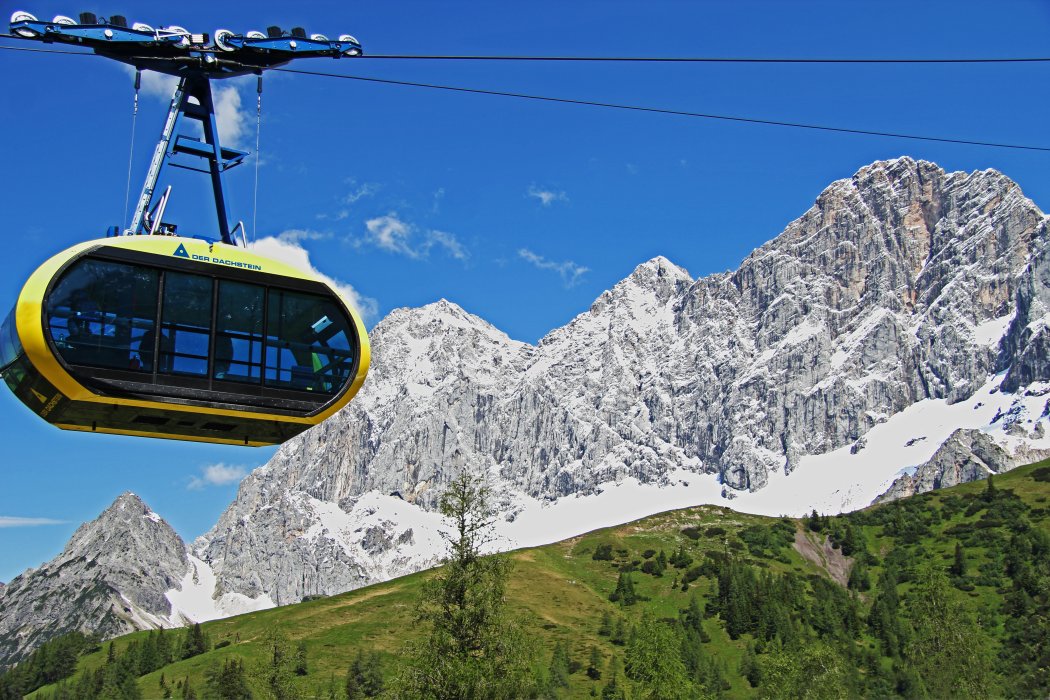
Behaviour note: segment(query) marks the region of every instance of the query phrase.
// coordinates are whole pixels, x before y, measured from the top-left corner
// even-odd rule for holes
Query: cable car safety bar
[[[351,35],[340,35],[335,42],[320,34],[307,35],[302,28],[296,27],[287,32],[276,26],[269,27],[266,34],[253,30],[242,35],[218,28],[213,35],[192,33],[179,26],[154,28],[137,22],[129,28],[123,16],[98,17],[90,12],[80,13],[78,20],[60,14],[47,23],[28,13],[19,11],[11,15],[10,34],[21,38],[52,43],[65,43],[91,48],[97,54],[136,67],[136,90],[139,90],[141,70],[152,70],[180,78],[173,95],[162,133],[157,145],[129,228],[124,235],[169,234],[175,230],[161,223],[160,216],[169,196],[167,192],[150,217],[149,210],[164,164],[210,174],[220,236],[223,244],[238,245],[232,234],[241,224],[231,230],[227,216],[222,173],[240,164],[249,153],[220,146],[210,81],[251,74],[260,75],[258,89],[261,94],[261,75],[264,70],[284,65],[297,58],[322,57],[359,57],[363,52],[360,43]],[[203,140],[175,132],[182,116],[201,121]],[[207,160],[207,169],[175,161],[176,154]]]

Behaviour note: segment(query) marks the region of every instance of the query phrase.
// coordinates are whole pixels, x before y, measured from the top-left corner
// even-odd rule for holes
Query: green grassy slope
[[[586,667],[592,646],[599,650],[604,666],[614,654],[622,659],[626,649],[598,631],[604,614],[633,625],[646,612],[657,618],[676,618],[695,595],[702,605],[718,599],[717,563],[728,556],[759,571],[794,575],[811,598],[820,580],[845,579],[857,559],[867,568],[872,587],[849,593],[861,619],[867,616],[881,574],[891,561],[902,574],[898,589],[903,600],[914,582],[914,570],[926,561],[946,571],[955,561],[956,542],[964,547],[966,575],[953,577],[954,595],[974,614],[990,638],[988,654],[997,655],[1008,632],[1006,616],[999,613],[1011,582],[1004,572],[1004,551],[1019,518],[1045,534],[1050,534],[1050,465],[1050,461],[1017,469],[993,479],[998,491],[1008,496],[986,504],[986,482],[972,483],[817,522],[819,533],[810,529],[808,519],[779,519],[741,514],[723,507],[705,506],[664,513],[542,547],[512,552],[514,567],[507,591],[511,607],[526,618],[529,632],[543,649],[542,660],[545,664],[557,639],[567,642],[571,658]],[[332,679],[341,692],[349,662],[360,648],[381,652],[386,672],[392,673],[405,642],[419,635],[412,613],[426,572],[421,573],[332,597],[203,624],[212,645],[229,643],[139,678],[139,686],[145,697],[160,697],[160,674],[170,682],[188,677],[194,688],[204,688],[206,671],[231,658],[243,659],[248,667],[264,663],[266,631],[277,628],[295,644],[305,641],[310,673],[296,680],[308,694],[326,697]],[[727,697],[752,697],[759,694],[739,672],[739,664],[758,633],[743,633],[733,640],[727,632],[724,617],[715,610],[702,623],[710,639],[703,648],[724,670]],[[661,551],[669,557],[682,548],[693,561],[682,569],[670,566],[658,577],[636,570],[630,574],[643,600],[627,607],[609,601],[622,568],[641,567]],[[589,679],[582,669],[572,674],[564,697],[583,698],[605,683]],[[865,627],[846,644],[856,655],[880,648],[870,629]],[[79,659],[79,669],[96,669],[105,663],[108,645]],[[852,530],[853,557],[846,557],[824,539],[841,540]],[[118,655],[134,641],[142,642],[148,633],[139,632],[116,639],[113,648]],[[704,571],[683,590],[683,579],[707,560]],[[595,560],[593,555],[601,545],[608,545],[613,560]],[[55,688],[50,685],[33,696],[48,696]],[[892,665],[888,658],[880,659],[883,669]],[[799,539],[809,558],[800,554]]]

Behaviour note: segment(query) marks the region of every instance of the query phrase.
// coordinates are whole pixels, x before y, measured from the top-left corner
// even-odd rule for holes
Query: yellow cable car
[[[11,16],[10,31],[17,38],[75,45],[135,67],[135,115],[142,70],[155,70],[179,79],[129,227],[122,234],[79,244],[47,260],[26,282],[11,313],[0,327],[0,375],[18,398],[38,415],[61,429],[256,446],[280,443],[331,416],[352,399],[365,379],[371,355],[363,321],[337,291],[315,276],[249,252],[242,223],[230,229],[223,183],[224,172],[242,163],[249,153],[221,146],[210,80],[257,74],[257,130],[261,125],[262,72],[298,58],[361,56],[361,44],[348,34],[333,42],[319,34],[307,36],[302,28],[238,34],[221,28],[211,35],[170,27],[157,30],[137,22],[129,28],[123,15],[100,19],[91,12],[46,23],[21,10]],[[177,226],[163,220],[171,185],[151,208],[165,164],[210,175],[220,239],[175,236]],[[178,133],[182,117],[200,122],[196,133]]]
[[[280,443],[327,418],[351,400],[365,380],[371,353],[365,327],[356,312],[331,286],[304,272],[236,246],[178,237],[154,235],[117,237],[85,242],[54,256],[32,274],[0,329],[0,374],[17,397],[42,418],[62,429],[256,446]]]

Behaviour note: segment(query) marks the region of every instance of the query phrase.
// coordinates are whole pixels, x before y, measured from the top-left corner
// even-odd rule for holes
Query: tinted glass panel
[[[265,290],[258,285],[222,280],[219,284],[215,347],[214,374],[215,379],[243,382],[259,383],[261,379]]]
[[[25,354],[19,356],[11,363],[0,369],[0,373],[11,391],[17,394],[18,390],[25,379],[30,375],[31,368]]]
[[[208,356],[211,333],[212,298],[212,279],[198,275],[172,272],[165,272],[158,371],[165,374],[188,375],[206,377],[208,370]]]
[[[68,363],[137,371],[149,370],[152,365],[152,339],[155,317],[159,274],[154,269],[121,263],[88,259],[81,259],[65,273],[46,299],[45,308],[50,334],[60,354]]]
[[[357,351],[351,344],[352,332],[349,319],[345,317],[339,306],[330,299],[315,295],[270,289],[268,302],[265,380],[266,385],[301,391],[316,392],[329,395],[338,393],[349,378]]]
[[[14,307],[0,327],[0,368],[3,368],[12,363],[22,351],[22,348],[17,333],[15,315]]]

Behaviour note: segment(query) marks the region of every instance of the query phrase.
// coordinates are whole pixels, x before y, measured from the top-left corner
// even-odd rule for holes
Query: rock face
[[[933,164],[902,158],[873,164],[825,189],[810,209],[731,272],[696,279],[662,257],[645,262],[566,326],[553,331],[534,346],[516,341],[449,301],[394,311],[373,330],[373,369],[356,400],[330,419],[283,445],[270,462],[247,477],[214,528],[195,542],[190,557],[176,534],[133,495],[125,494],[97,520],[79,529],[61,556],[0,588],[0,660],[16,658],[39,641],[73,628],[113,635],[136,628],[199,620],[348,590],[430,565],[443,551],[435,505],[449,479],[461,470],[487,475],[503,501],[498,506],[507,522],[536,524],[545,503],[560,509],[556,540],[582,531],[574,497],[598,494],[629,477],[652,489],[718,479],[725,495],[763,489],[776,472],[792,473],[802,458],[853,445],[843,453],[880,458],[868,430],[926,398],[959,403],[1000,375],[995,401],[1014,462],[1031,436],[1043,437],[1050,377],[1050,260],[1046,216],[999,172],[947,173]],[[887,498],[954,483],[1013,466],[1008,455],[978,431],[957,432],[914,475],[897,480]]]
[[[389,574],[360,548],[365,543],[398,541],[399,524],[387,523],[380,531],[318,529],[324,507],[356,514],[363,493],[395,494],[431,510],[449,477],[462,468],[490,474],[506,497],[504,511],[513,518],[516,494],[547,500],[590,493],[626,476],[660,485],[675,468],[718,475],[726,492],[761,489],[775,470],[793,471],[801,457],[855,444],[871,427],[922,399],[964,400],[996,373],[1005,373],[1004,388],[1012,391],[1050,377],[1050,265],[1046,218],[1010,179],[995,171],[947,173],[931,163],[902,158],[873,164],[826,188],[807,212],[746,259],[737,271],[696,279],[663,257],[644,263],[565,327],[555,330],[534,346],[515,341],[449,301],[393,312],[373,331],[374,368],[357,399],[346,410],[283,446],[269,464],[249,476],[215,528],[195,544],[196,554],[215,568],[218,596],[237,594],[286,602],[360,586]]]
[[[129,492],[122,495],[96,519],[78,528],[61,554],[37,569],[30,569],[9,582],[0,595],[0,665],[15,662],[41,643],[58,635],[77,630],[86,633],[97,632],[105,638],[149,627],[170,626],[171,605],[165,596],[166,591],[176,586],[188,567],[187,550],[181,538],[155,513],[135,495]]]
[[[883,495],[876,499],[875,503],[886,502],[933,490],[984,479],[989,475],[1004,472],[1017,466],[1014,458],[988,436],[980,431],[971,429],[962,429],[954,432],[941,446],[930,460],[917,467],[914,474],[900,476]]]

